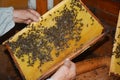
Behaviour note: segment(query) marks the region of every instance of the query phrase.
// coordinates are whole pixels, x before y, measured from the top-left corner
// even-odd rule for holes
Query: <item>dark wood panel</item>
[[[36,6],[37,4],[36,9],[42,16],[46,11],[47,13],[47,0],[36,0]]]
[[[48,11],[47,8],[47,0],[36,0],[37,7],[37,11],[42,15],[46,12]],[[63,0],[54,0],[54,6],[58,4],[58,3],[62,1]]]
[[[97,9],[103,10],[108,12],[109,13],[116,15],[118,15],[120,8],[120,2],[118,2],[110,0],[82,0],[86,5],[94,7]]]
[[[87,5],[87,7],[91,8],[92,6],[93,11],[91,12],[95,13],[96,16],[100,19],[101,19],[107,23],[111,26],[116,26],[118,17],[118,15],[120,8],[120,1],[106,0],[82,0],[83,3]]]
[[[118,16],[119,15],[115,16],[113,15],[108,13],[105,11],[99,10],[95,10],[95,15],[100,19],[106,23],[112,26],[115,26],[116,27]]]
[[[54,6],[58,4],[58,3],[62,1],[63,0],[54,0]]]
[[[0,0],[0,7],[8,7],[12,6],[16,9],[23,9],[28,8],[28,0]]]

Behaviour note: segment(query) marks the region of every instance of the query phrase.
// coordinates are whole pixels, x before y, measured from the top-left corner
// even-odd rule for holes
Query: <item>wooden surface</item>
[[[42,15],[48,11],[47,6],[47,0],[36,0],[36,10]],[[63,0],[53,0],[53,6],[57,5],[58,3],[62,1]]]
[[[102,68],[95,69],[91,71],[81,74],[77,76],[76,75],[76,80],[120,80],[120,78],[112,77],[114,76],[109,76],[109,68],[107,67],[100,67]]]
[[[0,80],[12,80],[10,79],[15,80],[21,80],[21,79],[20,75],[13,62],[10,56],[8,51],[6,50],[5,46],[1,45],[0,46],[0,66],[1,64],[0,69]]]
[[[118,15],[120,8],[120,1],[110,0],[81,0],[90,8],[91,8],[92,11],[93,9],[94,14],[99,18],[110,25],[116,27]]]
[[[16,9],[24,9],[28,8],[28,0],[0,0],[0,7],[8,7],[12,6]]]
[[[54,6],[58,4],[58,3],[62,1],[63,0],[54,0]]]
[[[36,9],[42,16],[45,12],[49,11],[47,9],[47,0],[36,0]]]

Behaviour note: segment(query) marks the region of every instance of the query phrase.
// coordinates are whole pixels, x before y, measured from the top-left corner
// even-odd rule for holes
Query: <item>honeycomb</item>
[[[111,61],[110,70],[110,74],[117,75],[115,76],[120,76],[120,15],[119,13],[118,23],[116,29],[115,37],[113,49],[112,54]]]

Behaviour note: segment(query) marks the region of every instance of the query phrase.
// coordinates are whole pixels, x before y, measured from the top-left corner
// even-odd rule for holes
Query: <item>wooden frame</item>
[[[93,17],[96,23],[97,24],[96,27],[93,26],[92,27],[90,26],[90,29],[97,28],[92,31],[92,30],[89,31],[92,33],[93,32],[95,31],[95,33],[93,33],[94,36],[89,37],[90,35],[87,33],[84,34],[84,36],[86,36],[88,34],[89,36],[85,37],[85,40],[86,38],[88,39],[86,40],[87,42],[84,43],[84,45],[78,50],[77,51],[73,52],[68,55],[67,55],[67,58],[69,58],[71,60],[82,53],[83,52],[93,45],[106,35],[106,31],[104,29],[99,20],[90,12],[87,7],[81,2],[82,6],[84,7],[84,10],[86,9],[86,11],[84,13],[86,13],[90,21],[91,16]],[[59,63],[54,64],[54,66],[52,65],[51,69],[48,70],[48,71],[40,76],[40,80],[43,80],[48,77],[48,76],[51,75],[53,72],[55,72],[56,69],[58,69],[63,64],[64,59],[62,59],[62,61]],[[16,63],[16,66],[17,66],[23,78],[25,77],[25,74],[23,73],[23,70],[21,68],[20,65],[18,64],[19,62],[17,61],[17,59],[14,54],[13,54],[14,52],[12,51],[10,46],[9,43],[6,43],[6,45],[15,63]],[[67,0],[65,1],[65,0],[55,7],[54,7],[54,9],[51,10],[51,11],[49,11],[47,13],[42,16],[42,19],[45,19],[48,18],[48,19],[51,19],[50,14],[53,13],[55,10],[58,10],[58,9],[64,9],[60,6],[64,4],[65,5],[65,3],[67,3],[66,1],[68,1],[69,2],[69,0]],[[26,30],[27,28],[24,29],[16,34],[13,38],[18,37],[18,35],[22,35],[23,32],[26,32],[27,30]],[[84,25],[85,29],[84,30],[88,29],[89,30],[88,27],[87,28]],[[50,25],[51,23],[46,22]],[[9,41],[10,42],[12,38]],[[95,30],[97,29],[98,31]],[[85,41],[83,40],[83,42]],[[86,37],[89,37],[89,38]],[[89,15],[88,14],[89,13]],[[86,20],[86,18],[85,19]],[[28,27],[28,28],[30,28]],[[91,37],[93,37],[91,38]],[[86,12],[87,11],[87,12]],[[58,14],[59,15],[59,14]],[[85,15],[86,16],[86,15]],[[88,21],[87,21],[88,22]],[[85,31],[86,32],[86,31]],[[94,34],[95,34],[95,35]],[[33,74],[34,74],[34,73]]]

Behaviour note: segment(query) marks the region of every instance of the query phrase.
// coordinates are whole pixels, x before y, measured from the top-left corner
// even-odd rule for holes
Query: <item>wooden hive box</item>
[[[118,23],[116,29],[115,37],[113,49],[112,55],[113,54],[111,58],[110,72],[110,74],[120,77],[120,10],[119,12]]]
[[[59,66],[63,64],[63,61],[67,58],[73,59],[74,58],[83,52],[94,44],[104,36],[105,34],[104,28],[99,21],[87,8],[81,1],[77,0],[63,0],[63,1],[42,16],[39,22],[33,23],[29,25],[20,31],[12,37],[6,42],[5,43],[15,63],[23,78],[27,80],[34,80],[38,79],[38,78],[42,80],[49,76],[50,74],[56,70]]]

